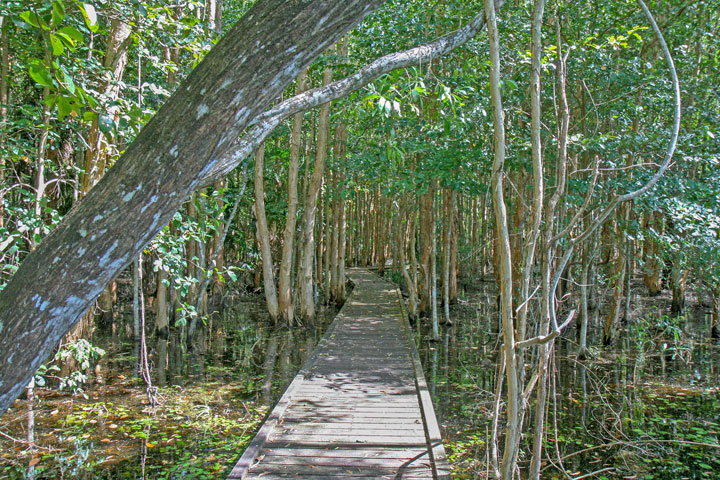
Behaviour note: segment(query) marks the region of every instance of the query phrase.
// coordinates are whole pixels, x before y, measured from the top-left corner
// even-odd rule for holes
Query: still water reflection
[[[128,340],[123,323],[133,324],[121,318],[114,333],[98,334],[92,341],[108,351],[95,369],[92,384],[86,385],[84,394],[74,395],[47,389],[34,389],[35,396],[19,400],[0,420],[0,449],[0,478],[19,479],[72,479],[178,478],[189,479],[224,478],[249,441],[270,407],[311,353],[335,311],[324,311],[320,323],[291,331],[271,329],[261,298],[250,298],[228,304],[221,315],[214,316],[200,333],[196,349],[185,348],[183,329],[177,328],[167,340],[154,340],[148,346],[154,384],[160,386],[161,405],[155,409],[148,405],[143,382],[134,373],[137,355],[133,342]]]
[[[598,471],[594,478],[633,478],[641,479],[720,478],[720,449],[718,440],[720,429],[720,371],[718,346],[707,341],[709,324],[702,312],[686,321],[669,319],[655,310],[627,325],[621,335],[622,341],[612,348],[593,348],[591,357],[581,361],[576,357],[578,330],[570,328],[557,344],[551,367],[553,378],[550,388],[545,468],[541,478],[567,478]],[[453,309],[453,327],[445,329],[440,342],[430,342],[431,332],[427,322],[420,321],[418,346],[438,417],[443,426],[454,478],[489,478],[488,461],[499,335],[494,284],[486,282]],[[601,339],[589,337],[589,345],[599,345]],[[594,331],[601,330],[596,314]]]

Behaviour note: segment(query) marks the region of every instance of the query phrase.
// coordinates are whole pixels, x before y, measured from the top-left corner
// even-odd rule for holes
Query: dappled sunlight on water
[[[209,321],[198,340],[198,348],[188,350],[180,340],[183,331],[179,329],[167,340],[153,340],[149,352],[154,385],[159,385],[160,406],[149,406],[144,382],[132,373],[137,357],[132,343],[120,334],[100,334],[92,341],[108,351],[95,370],[92,384],[86,385],[84,394],[73,395],[55,390],[36,388],[37,399],[33,402],[21,398],[0,420],[0,445],[0,478],[21,479],[71,478],[75,479],[168,478],[199,479],[224,478],[251,439],[269,409],[311,353],[333,315],[333,311],[324,312],[320,325],[293,330],[271,330],[261,297],[233,302],[225,308],[222,317],[216,316]]]

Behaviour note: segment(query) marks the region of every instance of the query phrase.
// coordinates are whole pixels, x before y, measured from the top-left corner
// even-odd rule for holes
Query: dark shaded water
[[[19,400],[0,420],[0,449],[0,478],[59,479],[124,479],[128,478],[167,479],[198,479],[225,478],[269,409],[313,350],[335,312],[323,312],[323,319],[318,325],[293,331],[270,329],[261,297],[230,303],[221,317],[215,316],[200,334],[199,347],[189,352],[179,340],[183,333],[179,328],[168,341],[152,341],[149,350],[154,385],[159,385],[160,406],[149,406],[144,383],[133,373],[137,354],[132,342],[127,340],[124,333],[97,335],[92,342],[108,351],[96,369],[92,384],[85,385],[85,393],[73,395],[46,389],[36,389],[36,401]],[[32,439],[33,445],[12,441]]]
[[[582,361],[577,359],[576,329],[571,327],[557,344],[551,367],[555,376],[550,385],[550,399],[546,416],[547,434],[545,468],[541,478],[567,478],[562,469],[572,476],[598,472],[593,478],[671,479],[720,478],[720,348],[708,341],[709,324],[702,312],[689,320],[672,320],[655,309],[638,316],[621,333],[622,340],[612,348],[591,348],[591,357]],[[428,342],[430,327],[421,321],[418,345],[439,420],[443,426],[454,478],[489,478],[488,463],[498,344],[498,331],[494,284],[486,282],[453,309],[454,327],[444,329],[441,342]],[[530,439],[526,437],[521,463],[529,461]],[[590,338],[589,345],[599,345],[599,339]],[[602,318],[594,324],[598,332]]]

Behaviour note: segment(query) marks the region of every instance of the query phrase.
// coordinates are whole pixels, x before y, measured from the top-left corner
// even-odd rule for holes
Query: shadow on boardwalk
[[[367,270],[350,269],[348,275],[355,285],[353,292],[306,365],[295,378],[231,473],[230,479],[337,479],[366,478],[389,479],[449,479],[444,450],[420,364],[396,288]]]

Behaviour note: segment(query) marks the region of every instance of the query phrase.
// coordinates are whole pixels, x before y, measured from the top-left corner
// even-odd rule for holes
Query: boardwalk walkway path
[[[230,479],[278,479],[283,478],[328,480],[333,479],[450,479],[439,430],[419,360],[396,288],[367,270],[350,269],[348,276],[355,285],[353,292],[304,368],[299,372],[230,474]]]

